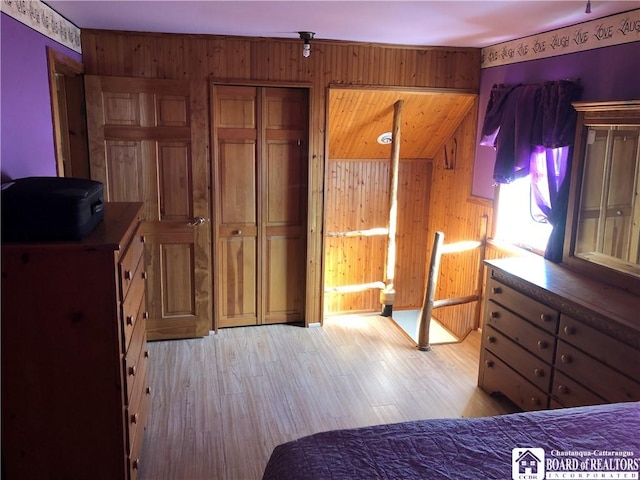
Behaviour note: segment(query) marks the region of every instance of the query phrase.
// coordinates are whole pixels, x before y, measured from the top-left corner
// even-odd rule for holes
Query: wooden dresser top
[[[563,266],[535,257],[515,257],[484,261],[490,270],[491,276],[504,283],[552,306],[565,314],[579,318],[599,329],[612,333],[619,332],[627,341],[631,337],[640,344],[640,297],[618,288],[603,283],[570,270]]]

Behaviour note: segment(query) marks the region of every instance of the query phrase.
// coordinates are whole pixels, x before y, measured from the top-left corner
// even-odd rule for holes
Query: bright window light
[[[501,184],[499,188],[495,240],[508,243],[539,254],[544,253],[552,228],[551,224],[545,221],[535,221],[533,215],[537,208],[531,194],[531,177],[527,176],[516,180],[508,184]]]

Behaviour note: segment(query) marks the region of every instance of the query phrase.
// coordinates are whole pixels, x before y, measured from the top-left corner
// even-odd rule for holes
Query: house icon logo
[[[512,480],[544,480],[545,476],[544,466],[545,464],[545,453],[543,448],[514,448],[512,451]]]

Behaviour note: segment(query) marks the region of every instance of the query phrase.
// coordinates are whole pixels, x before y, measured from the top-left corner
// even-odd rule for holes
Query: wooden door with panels
[[[147,335],[150,340],[198,337],[207,335],[211,327],[211,261],[209,211],[208,137],[207,82],[92,76],[85,76],[90,154],[91,177],[105,184],[105,201],[144,201],[144,215],[139,234],[144,236],[147,279]]]
[[[218,327],[303,322],[304,316],[306,266],[306,229],[308,130],[308,90],[303,88],[214,85],[212,89],[212,136],[214,145],[213,174],[215,217],[215,253],[214,326]]]

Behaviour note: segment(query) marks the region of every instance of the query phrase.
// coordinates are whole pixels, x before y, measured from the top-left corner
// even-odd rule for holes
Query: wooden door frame
[[[80,77],[79,84],[83,86],[82,76],[84,75],[84,65],[50,47],[46,47],[47,57],[50,97],[54,138],[54,144],[56,164],[56,171],[58,176],[65,176],[65,155],[67,149],[70,171],[66,173],[77,177],[90,178],[89,169],[89,157],[86,118],[84,107],[76,108],[71,108],[66,95],[64,99],[60,98],[58,90],[58,79],[63,78],[62,85],[66,92],[67,83],[66,78]],[[75,121],[84,123],[84,129],[79,135],[84,138],[85,149],[79,150],[70,148],[68,136],[70,115]],[[80,96],[84,105],[84,88]],[[64,108],[61,108],[61,100],[64,100]]]
[[[313,214],[311,210],[313,204],[311,196],[313,191],[313,169],[311,168],[312,150],[313,86],[311,82],[292,82],[237,79],[223,79],[213,77],[209,78],[209,93],[217,86],[269,87],[282,88],[301,88],[307,90],[307,121],[307,202],[306,241],[305,276],[306,280],[304,314],[304,326],[308,327],[322,324],[323,297],[323,277],[322,273],[324,268],[322,257],[316,259],[311,257],[312,240],[318,233],[322,238],[323,224],[320,232],[314,232],[310,220]],[[215,273],[219,267],[219,261],[216,253],[217,237],[215,233],[216,217],[215,186],[211,183],[210,194],[211,228],[211,239],[212,279],[216,278]],[[210,95],[209,101],[210,109],[210,135],[209,144],[211,145],[209,158],[210,162],[209,172],[212,176],[215,168],[215,147],[214,96]],[[212,321],[214,333],[218,331],[218,322],[216,306],[219,301],[217,288],[212,283],[213,293]],[[319,281],[314,282],[313,270],[307,267],[311,264],[318,264],[320,269]],[[324,251],[321,241],[320,253]],[[326,175],[323,170],[322,179]],[[317,296],[321,297],[318,303]]]

